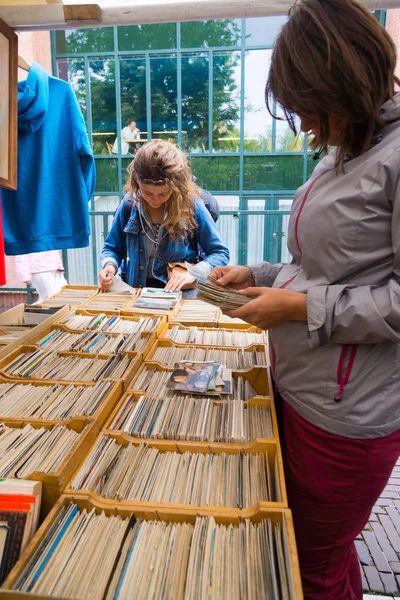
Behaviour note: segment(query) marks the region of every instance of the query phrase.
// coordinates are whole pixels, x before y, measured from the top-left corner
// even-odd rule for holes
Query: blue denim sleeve
[[[123,240],[125,223],[124,225],[123,203],[121,203],[116,211],[111,229],[107,236],[100,259],[102,269],[106,264],[110,264],[114,265],[117,271],[123,259]]]
[[[195,200],[195,218],[197,226],[196,234],[198,243],[205,255],[204,261],[208,263],[213,268],[217,266],[224,266],[228,264],[230,256],[228,248],[223,242],[219,232],[210,214],[202,201]]]

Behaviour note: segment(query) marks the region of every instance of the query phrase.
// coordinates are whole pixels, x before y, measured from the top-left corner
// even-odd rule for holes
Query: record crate
[[[100,380],[110,380],[121,381],[125,391],[139,369],[143,361],[142,355],[139,353],[132,359],[129,367],[122,378],[105,377],[107,378],[98,377],[100,378],[94,381],[78,380],[70,378],[68,379],[57,379],[33,377],[16,376],[9,374],[6,370],[7,366],[15,359],[19,356],[25,353],[38,351],[38,346],[21,346],[0,360],[0,378],[4,379],[11,382],[30,381],[35,380],[39,381],[65,384],[74,383],[84,385],[88,383],[95,383]],[[111,355],[106,355],[100,354],[96,355],[92,355],[81,353],[71,353],[53,352],[59,356],[72,356],[84,358],[92,358],[93,360],[106,361]]]
[[[221,314],[221,310],[217,307],[203,302],[203,304],[209,308],[211,308],[214,313],[213,317],[211,319],[209,314],[201,315],[197,314],[192,320],[182,318],[180,321],[180,310],[194,306],[193,313],[199,312],[194,310],[196,308],[194,303],[199,303],[199,300],[188,298],[190,299],[183,299],[180,309],[171,321],[175,324],[181,324],[187,326],[215,327],[217,327],[218,322]]]
[[[247,325],[247,327],[242,329],[230,328],[223,328],[218,325],[218,327],[189,326],[185,324],[179,324],[175,322],[168,322],[161,330],[158,336],[161,339],[167,339],[173,342],[177,346],[191,346],[195,345],[197,347],[222,347],[230,349],[235,348],[245,348],[250,346],[262,344],[267,344],[267,332],[264,331],[254,326]],[[205,333],[210,332],[221,332],[226,331],[229,335],[233,332],[242,333],[253,333],[262,334],[262,339],[255,343],[253,342],[246,345],[237,345],[221,343],[220,344],[189,342],[178,342],[169,337],[167,333],[176,327],[183,331],[189,331],[192,327],[196,327],[201,331]]]
[[[119,354],[124,355],[126,354],[132,358],[134,358],[140,354],[145,358],[149,353],[157,338],[157,335],[155,331],[142,331],[140,338],[146,337],[149,339],[142,350],[128,350],[121,352],[111,353],[113,352],[87,352],[70,350],[66,351],[52,349],[45,346],[39,345],[39,342],[53,331],[58,330],[62,332],[74,335],[75,334],[84,334],[91,333],[99,335],[103,334],[112,337],[116,337],[120,335],[136,335],[134,334],[126,334],[114,332],[105,332],[94,330],[76,330],[72,331],[63,324],[54,324],[49,327],[41,331],[39,335],[34,335],[30,340],[30,345],[45,351],[57,352],[61,355],[70,356],[78,355],[87,358],[95,358],[96,356],[107,357]]]
[[[304,600],[303,596],[295,536],[292,515],[289,509],[268,508],[264,506],[255,506],[239,515],[232,511],[223,513],[218,511],[211,515],[208,510],[199,509],[195,512],[178,511],[173,508],[158,508],[150,509],[139,506],[122,507],[117,505],[106,505],[87,496],[78,497],[71,495],[63,494],[59,499],[26,548],[4,583],[0,592],[0,600],[52,600],[56,596],[47,596],[24,593],[13,589],[22,574],[46,535],[50,530],[55,519],[62,507],[66,507],[72,502],[77,505],[79,511],[85,510],[89,512],[93,510],[98,514],[104,513],[107,517],[117,515],[124,519],[128,519],[134,516],[138,519],[161,521],[173,523],[195,523],[197,517],[204,517],[213,516],[217,524],[236,526],[246,518],[255,524],[265,519],[269,519],[273,525],[280,524],[282,529],[284,552],[283,557],[285,568],[287,572],[289,592],[288,600]],[[57,596],[57,600],[62,600],[61,596]],[[183,598],[176,598],[176,600],[183,600]],[[278,600],[283,600],[283,595]]]
[[[111,292],[104,292],[100,291],[99,293],[89,298],[84,302],[79,305],[79,307],[89,311],[94,314],[103,313],[110,315],[114,314],[118,315],[122,314],[122,310],[129,306],[138,298],[138,290],[135,295],[119,294],[114,294]],[[103,296],[108,297],[107,306],[109,302],[109,307],[100,308],[95,306],[96,303],[100,302]],[[113,298],[115,302],[115,307],[113,307]]]
[[[236,380],[240,377],[249,382],[254,389],[257,397],[263,397],[272,398],[273,394],[272,389],[272,385],[269,368],[258,366],[251,369],[232,372],[232,377]],[[127,391],[132,391],[139,392],[142,394],[147,394],[146,390],[140,389],[137,384],[137,380],[144,371],[150,371],[152,370],[173,373],[173,367],[165,366],[157,362],[150,362],[146,360],[139,368],[127,387]]]
[[[208,349],[211,351],[226,350],[233,353],[236,350],[250,353],[253,351],[261,352],[264,356],[265,360],[265,365],[255,365],[241,369],[237,368],[231,370],[241,372],[256,368],[267,368],[269,365],[269,357],[267,352],[267,348],[265,344],[253,344],[243,349],[237,347],[216,346],[192,344],[179,344],[167,338],[160,338],[155,340],[146,357],[146,362],[156,366],[158,364],[164,367],[170,367],[174,365],[172,364],[161,363],[159,360],[154,359],[154,355],[158,348],[184,348],[188,349],[193,348],[201,348],[204,350]],[[204,360],[209,361],[213,360],[212,358],[204,359]],[[175,360],[174,362],[179,362],[179,360]]]
[[[259,439],[243,444],[215,443],[190,441],[149,439],[145,440],[125,435],[117,431],[108,431],[102,430],[99,435],[114,439],[119,446],[126,447],[130,445],[138,447],[141,443],[146,443],[148,447],[156,449],[163,453],[172,453],[183,454],[187,452],[191,454],[213,454],[218,455],[224,453],[232,455],[241,453],[246,454],[267,454],[271,486],[269,490],[274,499],[258,501],[257,505],[264,506],[268,508],[288,508],[282,458],[279,443],[276,439],[267,440]],[[78,496],[87,496],[110,506],[116,505],[127,506],[135,505],[154,510],[159,510],[170,507],[179,512],[183,511],[187,514],[197,514],[197,510],[205,510],[210,516],[218,513],[222,515],[228,512],[240,515],[252,507],[238,508],[219,506],[201,506],[197,505],[123,499],[119,500],[113,499],[107,499],[96,493],[86,488],[75,490],[71,486],[74,479],[90,454],[92,448],[89,448],[65,489],[66,494]],[[93,443],[93,447],[99,437]]]
[[[53,305],[60,298],[60,306],[68,305],[72,307],[73,306],[79,306],[85,302],[92,297],[98,294],[99,289],[98,286],[82,285],[68,285],[63,286],[61,290],[55,294],[37,304],[39,306],[46,306],[47,302]],[[64,297],[62,292],[75,292],[77,297],[81,292],[82,298],[80,302],[71,302],[72,298],[68,299],[67,293]]]
[[[2,416],[0,408],[0,422],[4,422],[7,425],[16,424],[15,426],[21,427],[27,424],[36,425],[39,427],[46,424],[55,425],[62,425],[74,427],[83,427],[95,422],[100,430],[108,419],[117,404],[118,404],[123,393],[123,385],[121,381],[114,381],[110,380],[111,384],[110,390],[96,411],[91,415],[81,415],[77,414],[65,419],[50,419],[31,416],[22,417],[14,416]],[[25,386],[46,387],[50,390],[53,386],[60,385],[65,388],[72,384],[75,387],[95,388],[96,383],[87,383],[82,384],[74,383],[67,383],[59,384],[58,382],[38,380],[26,380],[13,381],[0,378],[0,384],[13,384]],[[51,403],[47,408],[54,404]]]
[[[121,316],[129,317],[152,316],[164,316],[167,321],[173,320],[175,316],[179,310],[182,302],[182,293],[180,293],[178,300],[174,308],[165,310],[153,308],[135,307],[136,301],[140,299],[142,293],[138,293],[138,294],[133,300],[131,304],[123,308],[120,312]]]
[[[79,308],[66,314],[61,318],[57,320],[57,324],[68,332],[75,333],[82,333],[88,331],[93,331],[104,332],[105,334],[112,333],[119,333],[106,329],[73,329],[64,322],[66,318],[69,318],[75,315],[80,316],[95,317],[102,313],[94,312],[83,308]],[[160,337],[160,332],[164,329],[167,322],[167,317],[160,315],[154,315],[160,319],[160,321],[155,329],[144,329],[142,333],[156,333],[156,337]],[[139,322],[141,315],[128,316],[116,315],[115,316],[125,322]],[[151,318],[153,315],[146,315]]]
[[[97,422],[94,421],[88,424],[75,422],[65,425],[67,429],[73,430],[81,435],[75,446],[65,458],[58,470],[50,473],[44,473],[40,471],[35,472],[26,477],[27,480],[40,481],[43,483],[43,490],[40,517],[41,522],[45,516],[46,517],[70,481],[72,476],[82,462],[82,457],[85,456],[95,440],[99,432],[99,427]],[[60,424],[30,422],[29,424],[35,429],[43,428],[50,430]],[[6,423],[7,427],[21,429],[29,423]]]

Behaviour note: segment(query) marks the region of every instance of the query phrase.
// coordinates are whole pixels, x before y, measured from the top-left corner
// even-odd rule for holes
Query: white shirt
[[[136,129],[133,131],[127,126],[122,129],[121,134],[121,151],[123,155],[129,153],[129,144],[127,140],[140,139],[140,133],[138,129]],[[113,145],[112,152],[116,154],[118,153],[118,139],[117,137]]]

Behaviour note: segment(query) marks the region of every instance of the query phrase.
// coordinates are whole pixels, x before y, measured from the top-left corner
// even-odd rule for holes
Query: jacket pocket
[[[335,402],[340,402],[342,398],[345,391],[346,386],[350,379],[352,373],[357,352],[358,348],[358,345],[355,344],[351,345],[343,345],[341,350],[337,367],[337,379],[338,389],[336,394],[334,398]]]

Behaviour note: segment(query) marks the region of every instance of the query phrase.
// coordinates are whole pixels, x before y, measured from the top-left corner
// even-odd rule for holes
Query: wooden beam
[[[93,21],[98,24],[101,20],[101,10],[98,4],[81,4],[79,5],[64,5],[63,8],[65,21],[66,23],[75,22],[75,27],[77,21],[86,21],[84,22]]]
[[[286,15],[294,0],[153,0],[132,0],[130,5],[118,6],[118,0],[107,0],[109,6],[101,9],[101,21],[92,18],[88,20],[77,17],[67,21],[64,16],[63,8],[77,8],[77,5],[49,4],[45,5],[11,6],[0,5],[0,17],[11,27],[17,30],[24,31],[50,29],[69,29],[79,27],[91,27],[140,24],[211,19],[256,17]],[[381,9],[400,8],[400,0],[362,0],[369,9]],[[86,10],[91,5],[85,5]]]

